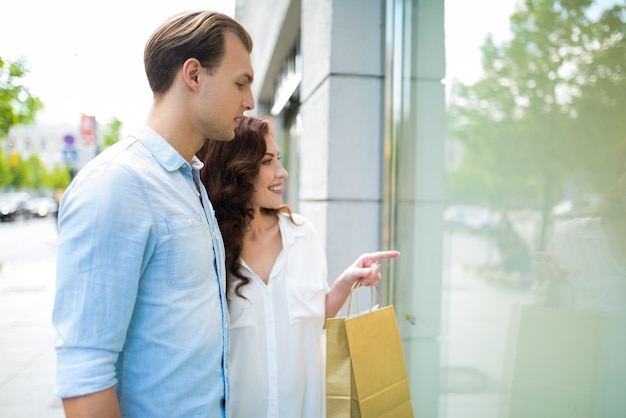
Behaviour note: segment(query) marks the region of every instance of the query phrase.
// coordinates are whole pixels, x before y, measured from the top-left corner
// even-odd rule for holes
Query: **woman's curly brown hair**
[[[198,158],[205,164],[201,172],[201,180],[208,192],[224,240],[226,256],[226,270],[239,281],[235,287],[235,293],[242,298],[241,287],[247,284],[251,281],[241,273],[239,260],[243,249],[244,236],[252,221],[254,214],[251,198],[254,191],[252,183],[259,172],[260,164],[266,153],[266,137],[270,132],[270,120],[246,116],[240,119],[233,141],[208,140],[197,154]],[[278,216],[279,211],[291,214],[290,209],[285,205],[278,209],[261,209],[266,213]],[[227,290],[232,286],[231,280],[227,280]]]

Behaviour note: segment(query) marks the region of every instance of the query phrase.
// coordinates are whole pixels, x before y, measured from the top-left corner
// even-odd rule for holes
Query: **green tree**
[[[24,185],[26,188],[37,189],[45,187],[45,180],[47,173],[45,166],[43,162],[38,156],[33,154],[23,163],[24,167],[25,177]]]
[[[35,190],[42,189],[54,190],[59,189],[65,189],[69,184],[71,180],[71,168],[63,164],[56,164],[52,171],[48,171],[39,156],[32,155],[24,161],[19,154],[13,153],[9,156],[5,155],[4,151],[0,147],[0,190],[7,188],[18,189],[31,189]]]
[[[56,190],[64,190],[70,184],[71,178],[70,167],[65,165],[56,164],[53,170],[47,174],[45,182],[46,187]]]
[[[601,39],[602,43],[597,43],[593,51],[593,59],[582,61],[576,74],[578,94],[572,104],[575,122],[573,128],[579,141],[575,154],[579,157],[577,163],[585,172],[590,183],[598,190],[604,190],[615,181],[615,174],[608,163],[611,160],[617,144],[626,141],[626,68],[626,6],[616,6],[605,11],[597,26],[592,27],[596,31],[601,32],[604,36],[593,35],[597,39]]]
[[[120,120],[114,117],[104,126],[103,141],[101,149],[102,151],[115,143],[120,139],[121,131],[123,124]]]
[[[495,205],[505,206],[522,200],[529,204],[541,202],[544,215],[541,243],[545,242],[549,208],[561,197],[565,182],[574,178],[586,178],[594,185],[593,176],[581,176],[581,173],[602,173],[608,153],[624,135],[624,117],[615,117],[626,112],[624,44],[626,40],[624,26],[626,6],[617,5],[592,18],[590,11],[594,0],[525,0],[523,4],[510,18],[512,39],[498,46],[489,36],[482,47],[484,76],[474,85],[455,85],[456,97],[448,112],[448,137],[464,144],[465,154],[458,171],[449,175],[450,191],[458,196],[472,196],[486,200]],[[470,185],[462,179],[469,175],[478,181]]]
[[[9,182],[9,186],[10,186],[18,190],[28,186],[28,179],[29,175],[28,170],[28,166],[24,162],[21,155],[17,153],[11,153],[9,156],[9,165],[10,169]]]
[[[38,97],[31,95],[30,91],[21,82],[28,72],[25,59],[21,59],[13,62],[7,61],[0,57],[0,139],[5,138],[13,126],[29,124],[34,122],[37,112],[43,108],[43,104]]]
[[[4,149],[0,146],[0,190],[5,188],[10,185],[11,181],[11,172],[10,168],[9,159],[7,155],[5,154]]]

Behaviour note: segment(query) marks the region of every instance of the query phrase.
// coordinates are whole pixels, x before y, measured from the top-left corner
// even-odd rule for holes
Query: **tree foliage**
[[[2,147],[0,147],[0,189],[4,188],[10,185],[12,180],[11,177],[11,170],[8,156],[7,156]]]
[[[23,190],[28,189],[38,191],[44,189],[52,190],[61,189],[65,189],[69,184],[71,180],[71,170],[69,166],[57,164],[52,170],[48,170],[43,162],[37,155],[31,155],[24,160],[19,153],[14,153],[6,154],[0,147],[0,190],[6,189]]]
[[[51,172],[47,172],[43,185],[47,188],[55,190],[63,190],[68,187],[71,181],[72,177],[72,171],[70,167],[66,165],[56,164]]]
[[[38,97],[31,95],[27,87],[21,84],[22,79],[27,75],[27,71],[26,61],[22,59],[12,62],[5,60],[0,56],[0,139],[5,138],[13,126],[20,125],[25,125],[34,122],[37,112],[43,108],[43,104]]]
[[[448,111],[448,137],[464,144],[464,157],[459,169],[449,175],[450,192],[457,198],[479,199],[500,207],[517,203],[534,204],[542,203],[545,209],[553,204],[562,196],[565,184],[575,183],[577,187],[588,190],[601,190],[611,176],[606,169],[608,160],[616,145],[626,137],[626,5],[616,5],[597,14],[593,13],[594,0],[525,0],[522,5],[510,18],[511,40],[498,45],[489,36],[482,47],[484,76],[474,85],[455,85],[456,96]]]
[[[121,131],[123,124],[120,120],[115,117],[113,117],[104,127],[103,137],[101,149],[103,150],[107,148],[115,143],[120,139]]]

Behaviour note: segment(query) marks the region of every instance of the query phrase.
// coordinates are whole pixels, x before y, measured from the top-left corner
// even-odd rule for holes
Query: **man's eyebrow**
[[[241,75],[246,79],[249,84],[252,84],[254,79],[252,75],[248,73],[245,73]]]

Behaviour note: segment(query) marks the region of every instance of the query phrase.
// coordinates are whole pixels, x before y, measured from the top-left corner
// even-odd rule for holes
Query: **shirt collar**
[[[188,164],[187,162],[174,147],[155,131],[145,125],[137,129],[131,136],[143,144],[146,148],[163,167],[170,172],[175,171]],[[205,165],[194,155],[191,161],[191,169],[200,169]]]
[[[301,237],[306,235],[304,230],[296,225],[290,221],[288,214],[283,213],[279,213],[278,217],[280,230],[283,237],[283,242],[291,245],[297,237]],[[298,220],[294,218],[297,224]]]

